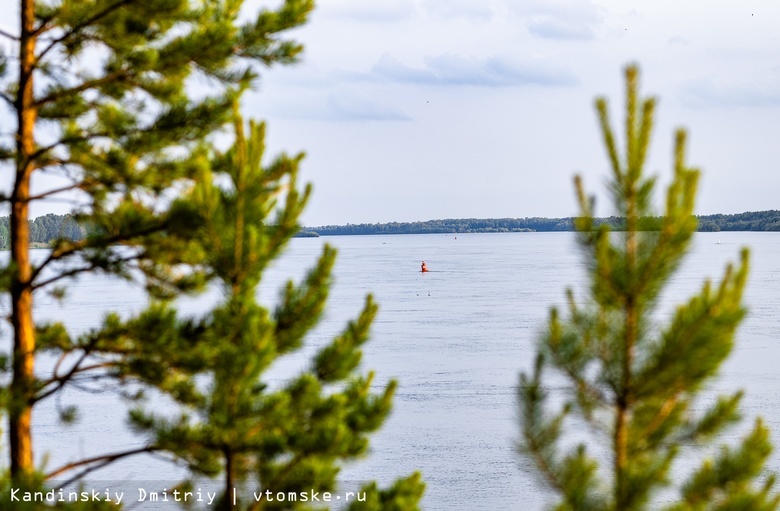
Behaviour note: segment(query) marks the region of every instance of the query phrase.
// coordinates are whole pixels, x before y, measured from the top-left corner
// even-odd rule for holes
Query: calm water
[[[340,330],[348,319],[356,316],[367,293],[374,293],[381,307],[371,341],[365,346],[363,368],[376,370],[378,386],[393,377],[400,381],[393,415],[372,439],[370,456],[343,469],[343,479],[351,481],[374,479],[386,484],[398,477],[421,469],[427,484],[425,510],[539,510],[552,501],[532,475],[532,467],[514,452],[518,431],[514,388],[520,371],[529,368],[534,356],[534,340],[552,304],[562,304],[566,286],[582,287],[585,275],[572,233],[524,233],[514,234],[431,235],[344,237],[293,240],[288,253],[269,272],[263,288],[263,300],[272,304],[285,280],[301,278],[326,241],[339,249],[334,286],[325,319],[311,337],[305,353],[282,361],[269,376],[275,385],[307,364],[308,356]],[[675,304],[700,287],[704,277],[719,278],[728,260],[736,260],[741,245],[752,248],[752,270],[747,296],[750,313],[739,332],[737,348],[726,365],[723,377],[712,385],[712,391],[747,390],[744,409],[748,418],[761,413],[773,429],[776,443],[780,443],[780,314],[780,233],[698,233],[692,252],[665,298],[660,315],[668,315]],[[143,443],[124,428],[124,408],[113,398],[71,390],[62,396],[61,405],[79,404],[86,419],[68,428],[56,422],[54,401],[39,409],[35,418],[37,456],[49,455],[49,468],[78,457]],[[65,306],[42,298],[38,304],[38,318],[61,319],[77,331],[96,324],[106,310],[137,311],[145,305],[141,292],[122,283],[89,277],[74,283]],[[176,478],[182,471],[156,458],[133,458],[91,475],[93,481],[150,481]],[[214,293],[182,301],[182,309],[193,315],[204,311],[219,296]],[[424,258],[432,272],[421,275],[419,265]],[[780,470],[780,455],[771,464]]]

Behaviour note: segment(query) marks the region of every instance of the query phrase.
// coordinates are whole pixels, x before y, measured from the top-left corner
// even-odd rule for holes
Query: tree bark
[[[626,196],[627,207],[626,214],[626,233],[625,248],[627,283],[624,307],[625,319],[625,332],[622,373],[620,394],[617,398],[614,439],[616,494],[616,509],[624,509],[629,507],[627,472],[628,465],[629,425],[632,402],[632,372],[638,333],[637,273],[638,241],[637,237],[639,212],[637,206],[636,183],[629,168],[626,174],[627,185]],[[629,163],[633,159],[629,153]],[[635,135],[629,131],[630,137]]]
[[[35,163],[32,158],[35,150],[34,131],[37,115],[33,92],[33,74],[35,65],[34,0],[21,0],[21,28],[19,52],[19,87],[16,100],[17,121],[16,160],[16,174],[11,199],[10,231],[11,237],[11,259],[13,270],[11,277],[10,290],[12,305],[11,321],[13,328],[13,376],[11,384],[11,404],[9,408],[9,435],[11,474],[14,479],[26,478],[33,473],[33,460],[31,426],[34,379],[34,364],[35,336],[32,312],[33,304],[29,250],[29,213],[30,179]]]

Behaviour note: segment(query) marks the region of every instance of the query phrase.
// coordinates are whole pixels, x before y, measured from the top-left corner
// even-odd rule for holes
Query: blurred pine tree
[[[626,71],[625,157],[620,157],[604,99],[597,99],[596,106],[612,172],[610,192],[617,215],[625,218],[626,231],[612,234],[608,225],[593,225],[593,199],[586,196],[579,176],[575,181],[580,210],[576,225],[589,272],[589,295],[579,301],[569,289],[567,312],[552,309],[546,332],[541,336],[534,372],[521,375],[519,390],[522,429],[521,452],[532,459],[542,480],[561,497],[557,510],[610,510],[621,511],[651,509],[684,510],[776,510],[780,497],[773,490],[774,476],[762,477],[771,448],[768,431],[760,420],[737,447],[723,447],[714,458],[705,460],[680,488],[679,501],[670,504],[658,501],[658,491],[684,475],[672,465],[679,453],[709,442],[739,419],[738,406],[742,393],[721,397],[701,414],[696,412],[701,393],[733,348],[735,330],[745,313],[741,300],[748,272],[748,252],[744,249],[738,267],[729,265],[720,284],[706,283],[700,293],[678,307],[668,325],[659,325],[654,314],[660,295],[686,253],[696,226],[693,210],[699,172],[684,164],[686,132],[679,130],[676,135],[674,177],[668,189],[660,231],[642,231],[641,218],[654,216],[650,199],[656,180],[642,173],[652,128],[655,101],[638,99],[638,68],[630,65]],[[569,416],[589,425],[595,441],[611,454],[611,467],[602,469],[584,442],[566,453],[560,446],[566,435],[566,421]],[[567,381],[572,396],[557,413],[550,414],[543,374],[550,367]]]

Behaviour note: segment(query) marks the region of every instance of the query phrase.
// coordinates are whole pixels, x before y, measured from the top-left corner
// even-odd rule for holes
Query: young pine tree
[[[655,101],[638,99],[638,69],[632,66],[626,70],[627,97],[624,158],[619,157],[604,98],[596,101],[601,128],[612,169],[611,194],[617,213],[625,219],[625,231],[612,234],[606,225],[594,226],[592,199],[586,197],[579,177],[575,181],[581,212],[576,225],[589,270],[590,292],[585,300],[577,300],[569,289],[567,312],[552,309],[547,329],[540,339],[534,373],[521,375],[519,391],[522,426],[521,452],[533,460],[542,480],[561,497],[556,510],[627,510],[662,509],[678,511],[711,510],[776,510],[780,498],[773,490],[774,478],[761,476],[771,449],[769,433],[760,420],[738,446],[722,448],[693,471],[679,487],[678,501],[660,501],[657,492],[683,477],[684,471],[672,464],[680,453],[711,444],[714,437],[737,420],[741,393],[720,397],[699,413],[701,393],[732,349],[735,331],[744,314],[741,300],[748,272],[747,250],[736,268],[729,265],[720,283],[706,282],[699,293],[677,308],[668,324],[660,325],[653,316],[661,293],[688,249],[697,225],[693,210],[699,172],[685,165],[685,131],[677,131],[673,180],[668,189],[663,216],[657,230],[642,232],[643,218],[652,217],[651,196],[656,181],[642,173],[652,126]],[[610,455],[612,465],[602,468],[583,443],[566,453],[560,446],[570,416],[581,422]],[[572,398],[556,413],[550,413],[543,377],[550,366],[568,382]]]
[[[265,270],[299,229],[298,218],[309,195],[309,187],[299,193],[295,183],[301,156],[282,155],[264,166],[264,124],[250,123],[247,131],[236,113],[234,146],[209,158],[189,198],[173,207],[190,217],[199,217],[197,234],[186,239],[199,243],[202,265],[222,291],[224,300],[212,311],[200,319],[178,319],[166,304],[122,326],[129,373],[166,391],[188,411],[177,417],[157,416],[136,409],[132,422],[138,430],[151,434],[156,450],[170,452],[197,476],[219,477],[223,491],[218,509],[280,510],[287,509],[321,509],[316,502],[301,501],[303,495],[335,491],[340,462],[356,459],[367,451],[369,433],[378,429],[388,415],[396,383],[392,380],[378,395],[372,392],[373,373],[360,375],[357,370],[377,307],[369,295],[361,313],[329,344],[319,350],[309,369],[275,389],[263,380],[266,372],[278,358],[300,350],[307,333],[317,324],[326,303],[336,251],[328,246],[301,284],[287,283],[273,312],[258,303],[258,291]],[[381,492],[371,483],[352,499],[352,511],[415,510],[424,487],[417,473]],[[170,386],[161,386],[155,367],[163,349]],[[278,498],[278,492],[295,495],[298,502]]]
[[[0,273],[2,290],[9,294],[12,351],[0,357],[0,404],[7,419],[7,447],[11,477],[17,482],[34,481],[32,411],[36,404],[57,394],[76,378],[110,376],[117,357],[96,361],[94,355],[111,347],[72,339],[61,325],[36,325],[33,316],[34,296],[48,290],[61,297],[63,280],[87,272],[106,272],[130,278],[133,268],[146,274],[152,290],[169,294],[197,284],[197,279],[170,271],[175,264],[195,257],[183,247],[166,244],[164,233],[176,220],[166,208],[181,181],[192,177],[194,147],[206,136],[229,121],[232,103],[257,78],[257,66],[292,62],[303,47],[279,37],[279,33],[304,23],[313,6],[313,0],[284,0],[276,10],[263,9],[252,19],[241,21],[242,0],[19,0],[19,22],[14,31],[0,31],[0,36],[10,41],[16,55],[0,54],[0,100],[10,112],[9,134],[0,135],[0,164],[9,169],[0,199],[10,210],[10,260]],[[59,239],[45,259],[34,265],[30,255],[29,213],[32,204],[49,201],[70,201],[81,224],[90,226],[90,235],[79,241]],[[118,451],[53,470],[51,475],[103,463],[131,453]],[[59,358],[53,374],[36,374],[35,359],[46,349]],[[115,250],[116,245],[131,245],[135,250]]]

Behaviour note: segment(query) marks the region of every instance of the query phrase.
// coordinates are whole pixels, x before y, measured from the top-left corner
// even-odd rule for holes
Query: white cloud
[[[553,68],[540,62],[524,61],[516,58],[501,56],[483,57],[465,57],[460,55],[446,54],[424,57],[424,67],[411,67],[386,54],[382,56],[372,69],[373,74],[389,82],[458,86],[508,87],[531,85],[549,85],[556,86],[577,84],[576,78],[567,71]]]
[[[429,69],[424,69],[414,68],[402,63],[388,54],[384,54],[373,67],[371,71],[373,76],[378,76],[389,81],[407,83],[432,83],[436,81],[436,77]]]
[[[280,119],[290,119],[332,122],[357,121],[408,121],[413,119],[400,108],[378,91],[367,92],[363,90],[357,90],[353,87],[340,87],[332,92],[322,93],[316,89],[300,90],[297,94],[268,103],[247,106],[251,109],[264,112]]]
[[[682,97],[685,104],[694,108],[757,108],[776,107],[780,106],[780,84],[730,84],[718,83],[711,79],[701,79],[682,85]]]
[[[327,116],[329,119],[345,121],[408,121],[412,119],[399,108],[384,101],[379,100],[363,95],[351,93],[344,93],[338,94],[334,93],[329,95],[327,105]]]
[[[546,39],[573,40],[584,40],[596,38],[598,28],[603,24],[604,10],[594,3],[588,0],[560,0],[548,1],[534,1],[511,3],[507,4],[509,12],[525,21],[529,33],[535,37]]]
[[[568,40],[582,40],[593,39],[595,35],[592,28],[589,25],[581,23],[579,20],[575,21],[556,18],[547,16],[535,17],[529,20],[528,29],[533,36],[542,38]]]

